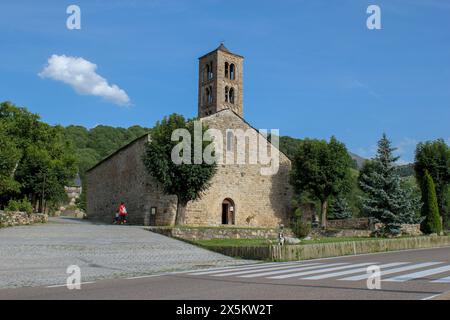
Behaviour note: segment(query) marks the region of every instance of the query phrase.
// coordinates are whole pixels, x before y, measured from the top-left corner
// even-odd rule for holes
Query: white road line
[[[398,268],[391,269],[389,270],[385,270],[381,272],[381,276],[384,276],[389,274],[398,273],[415,269],[423,268],[443,263],[441,262],[429,262],[425,263],[421,263]],[[346,281],[356,281],[363,280],[369,278],[370,274],[365,274],[361,275],[350,277],[339,279],[337,280]]]
[[[60,284],[62,285],[57,285],[45,286],[48,288],[66,287],[68,285],[66,284]],[[89,284],[96,283],[93,281],[91,282],[81,282],[80,285]]]
[[[158,277],[163,276],[168,274],[157,274],[155,275],[149,275],[139,276],[124,278],[127,280],[139,279],[146,278]]]
[[[427,297],[420,300],[430,300],[441,295],[442,294],[439,294],[435,295],[429,296]]]
[[[314,269],[323,268],[327,268],[331,266],[335,266],[347,264],[349,263],[334,263],[332,264],[321,264],[314,266],[310,265],[306,265],[303,267],[299,267],[293,268],[286,270],[281,270],[269,272],[261,272],[254,274],[254,273],[246,275],[240,276],[238,277],[247,278],[262,277],[277,274],[294,272],[299,271],[304,271]]]
[[[218,270],[209,270],[201,272],[188,273],[188,275],[205,275],[218,273],[225,272],[231,272],[243,270],[259,269],[267,267],[271,267],[275,265],[284,266],[294,266],[298,265],[299,266],[303,264],[298,261],[297,262],[285,263],[272,263],[262,264],[244,267],[236,267]]]
[[[348,270],[331,273],[327,273],[327,274],[313,276],[302,278],[302,280],[319,280],[324,279],[341,276],[344,275],[358,273],[367,271],[367,267],[362,267],[364,268],[359,268]],[[398,266],[407,264],[409,262],[397,262],[395,263],[391,263],[379,265],[380,269]]]
[[[430,282],[435,283],[450,283],[450,276],[443,278],[432,281]]]
[[[323,273],[325,272],[339,270],[351,268],[376,264],[376,262],[371,262],[367,263],[362,263],[337,267],[321,269],[317,270],[302,272],[290,274],[271,277],[266,277],[269,279],[284,279],[294,277],[298,277],[311,274]]]
[[[229,266],[218,267],[208,268],[199,268],[191,270],[179,271],[179,273],[192,273],[190,274],[197,272],[207,271],[222,270],[226,270],[241,267],[250,267],[259,265],[263,266],[266,265],[270,265],[281,264],[278,262],[273,262],[271,263],[258,263],[244,264],[240,264]]]
[[[421,278],[431,275],[442,273],[448,271],[450,271],[450,265],[445,265],[447,266],[437,267],[439,268],[430,269],[414,273],[399,276],[387,279],[383,280],[385,281],[392,282],[404,282],[410,280]]]
[[[227,276],[232,276],[257,272],[267,271],[276,270],[281,270],[285,272],[287,271],[281,269],[291,269],[293,268],[292,264],[291,266],[280,266],[267,268],[248,270],[240,271],[229,273],[225,273],[213,274],[212,276],[220,277]],[[309,264],[301,265],[305,267],[313,266],[317,267],[319,265],[323,265],[319,263],[311,263],[313,264]]]

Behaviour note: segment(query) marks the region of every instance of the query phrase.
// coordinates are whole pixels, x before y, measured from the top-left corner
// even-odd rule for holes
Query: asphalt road
[[[426,299],[438,299],[448,297],[445,293],[450,291],[450,247],[442,248],[404,251],[303,261],[299,262],[251,264],[243,266],[220,267],[172,273],[108,280],[101,280],[81,285],[81,290],[69,290],[63,283],[59,286],[9,289],[0,290],[0,299],[174,299],[191,300],[196,299],[244,300],[249,299],[338,299],[351,300],[380,299],[405,299],[409,300]],[[376,265],[381,266],[381,289],[368,289],[366,267]]]

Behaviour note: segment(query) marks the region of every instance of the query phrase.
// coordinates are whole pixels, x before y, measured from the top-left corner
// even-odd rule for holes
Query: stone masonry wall
[[[339,229],[351,229],[368,230],[370,227],[370,223],[369,218],[353,218],[349,219],[345,219],[329,220],[327,222],[327,226],[328,228]]]
[[[198,201],[188,203],[187,211],[187,224],[192,225],[217,226],[221,225],[222,213],[222,203],[224,199],[231,199],[235,205],[235,225],[245,227],[257,227],[272,228],[282,224],[287,225],[292,195],[292,190],[289,184],[290,159],[276,149],[280,160],[279,169],[276,174],[267,176],[260,174],[261,164],[248,164],[248,156],[245,164],[230,164],[218,165],[218,169],[212,180],[209,188]],[[232,129],[255,130],[233,112],[228,109],[201,119],[211,129],[219,129],[223,135],[223,154],[226,154],[226,129]],[[249,154],[249,145],[247,144],[245,149],[238,152]],[[237,159],[237,144],[234,144],[235,160]]]
[[[145,144],[148,140],[148,135],[145,135],[126,146],[104,161],[89,171],[87,175],[87,215],[88,219],[97,220],[108,223],[112,222],[121,201],[125,203],[128,213],[128,220],[130,224],[147,225],[150,223],[150,217],[151,207],[156,207],[157,211],[155,225],[166,225],[172,223],[174,215],[176,211],[176,197],[164,195],[159,188],[155,180],[147,174],[142,160],[142,156],[144,152]]]
[[[24,225],[28,225],[36,223],[46,223],[48,220],[48,214],[42,214],[34,213],[30,215],[24,212],[8,212],[0,211],[0,227],[6,227]]]
[[[176,238],[191,240],[200,240],[223,239],[277,239],[278,235],[279,229],[275,228],[269,228],[265,229],[261,228],[235,228],[231,227],[217,228],[194,228],[172,227],[168,228],[164,227],[150,227],[149,230],[153,232]],[[284,229],[284,235],[290,237],[294,237],[294,236],[290,229]]]

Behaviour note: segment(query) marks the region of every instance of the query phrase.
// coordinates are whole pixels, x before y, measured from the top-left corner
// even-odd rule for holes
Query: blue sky
[[[165,115],[176,112],[192,118],[197,113],[197,58],[217,47],[222,40],[231,51],[245,56],[244,91],[244,117],[256,128],[279,128],[281,134],[295,137],[328,138],[333,135],[344,142],[351,151],[367,157],[373,155],[377,139],[385,131],[398,148],[403,161],[412,161],[416,142],[442,137],[450,143],[450,2],[446,0],[340,0],[268,1],[206,0],[62,1],[44,1],[2,0],[0,4],[0,101],[8,100],[40,114],[44,120],[52,124],[78,124],[90,127],[100,124],[125,127],[133,125],[151,126]],[[129,105],[119,105],[110,100],[76,91],[68,84],[40,75],[52,55],[78,57],[97,65],[96,71],[110,86],[117,85],[130,100]],[[81,7],[82,30],[67,30],[66,25],[66,7],[72,3]],[[382,30],[368,30],[366,26],[367,8],[371,3],[381,6]]]

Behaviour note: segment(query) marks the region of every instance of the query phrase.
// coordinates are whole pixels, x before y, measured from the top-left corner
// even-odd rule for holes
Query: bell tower
[[[230,52],[222,42],[219,47],[213,51],[199,58],[199,75],[198,98],[198,117],[205,117],[215,113],[224,109],[231,109],[243,118],[243,63],[244,57]]]

